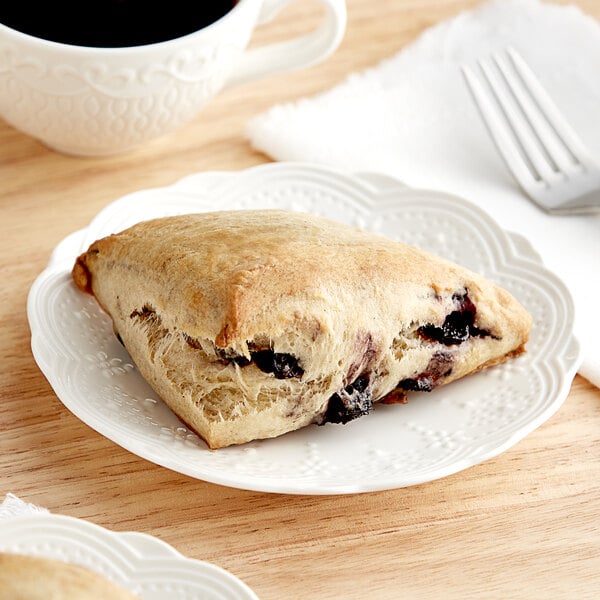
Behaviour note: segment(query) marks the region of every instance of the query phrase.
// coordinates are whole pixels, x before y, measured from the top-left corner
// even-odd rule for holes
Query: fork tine
[[[507,124],[511,129],[520,147],[520,152],[532,167],[535,179],[551,183],[556,180],[556,170],[549,164],[547,156],[542,151],[537,139],[534,135],[529,124],[512,99],[505,85],[500,79],[484,61],[479,61],[479,65],[485,77],[505,116]]]
[[[574,160],[584,165],[588,162],[588,152],[578,135],[568,123],[539,81],[537,77],[518,52],[514,48],[510,47],[506,51],[510,57],[515,68],[524,84],[546,118],[551,127],[562,142],[564,146]]]
[[[542,208],[553,214],[581,214],[600,211],[600,166],[593,160],[581,141],[564,119],[524,61],[513,49],[508,49],[509,57],[493,55],[493,64],[479,60],[482,75],[476,74],[470,67],[463,66],[462,71],[465,81],[492,139],[507,166],[528,196]]]
[[[507,86],[510,90],[531,130],[535,136],[540,149],[554,172],[571,173],[580,169],[581,165],[568,149],[553,127],[545,117],[527,84],[521,77],[514,64],[504,57],[494,53],[492,57]]]
[[[508,133],[505,121],[500,117],[497,109],[492,102],[480,81],[469,67],[463,66],[462,71],[469,89],[496,146],[507,166],[515,178],[526,191],[530,192],[538,187],[539,182],[533,175],[531,170],[520,157],[521,151],[516,142]]]

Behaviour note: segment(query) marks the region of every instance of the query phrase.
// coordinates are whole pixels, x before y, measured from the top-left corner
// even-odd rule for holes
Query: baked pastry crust
[[[409,390],[427,390],[524,352],[532,320],[527,312],[510,293],[477,274],[411,246],[314,215],[278,210],[247,210],[192,214],[147,221],[93,243],[77,260],[72,275],[78,288],[93,294],[113,320],[115,329],[143,376],[171,408],[213,448],[281,435],[311,423],[344,422],[369,411],[372,401],[402,401]]]
[[[0,598],[14,600],[97,600],[101,599],[122,600],[136,600],[137,597],[95,572],[81,566],[54,559],[2,552],[0,556]]]

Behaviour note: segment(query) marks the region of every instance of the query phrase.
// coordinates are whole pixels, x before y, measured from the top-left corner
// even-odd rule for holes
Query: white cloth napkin
[[[536,0],[494,0],[426,30],[416,41],[375,67],[352,76],[328,92],[292,103],[277,105],[249,121],[246,134],[255,148],[278,160],[315,162],[353,171],[380,171],[394,176],[413,187],[443,190],[470,200],[491,214],[503,228],[525,235],[543,257],[545,264],[564,280],[574,297],[576,308],[576,333],[583,347],[584,361],[578,372],[600,388],[600,355],[595,346],[600,337],[600,216],[557,217],[547,215],[526,198],[502,162],[480,118],[462,78],[460,64],[476,65],[476,60],[510,45],[516,48],[532,66],[564,114],[596,158],[600,161],[600,24],[575,7],[544,4]]]
[[[10,492],[5,497],[3,501],[0,505],[0,520],[11,517],[21,515],[27,515],[43,513],[48,513],[48,510],[30,503],[25,502]]]

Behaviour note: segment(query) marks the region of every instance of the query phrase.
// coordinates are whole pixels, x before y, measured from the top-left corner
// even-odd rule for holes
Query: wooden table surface
[[[181,131],[134,151],[114,157],[83,159],[59,155],[0,121],[1,274],[0,495],[10,492],[53,511],[89,520],[114,530],[135,530],[155,535],[190,557],[207,560],[227,569],[249,584],[261,599],[304,598],[541,598],[600,599],[600,391],[578,376],[559,413],[515,446],[494,459],[444,479],[410,488],[347,496],[290,496],[237,490],[192,479],[140,459],[90,429],[61,404],[32,358],[26,308],[28,289],[47,263],[52,249],[66,235],[82,227],[106,204],[134,190],[167,185],[190,173],[208,170],[237,170],[269,161],[251,148],[243,135],[246,120],[277,102],[295,99],[328,89],[354,71],[376,64],[416,38],[425,28],[478,3],[464,0],[348,0],[349,22],[343,45],[329,60],[310,69],[224,92]],[[320,11],[314,2],[306,0],[286,9],[277,22],[257,34],[257,41],[268,41],[311,26]],[[600,19],[600,3],[596,0],[576,2],[589,13]]]

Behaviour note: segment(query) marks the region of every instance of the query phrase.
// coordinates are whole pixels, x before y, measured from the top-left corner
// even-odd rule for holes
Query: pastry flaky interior
[[[212,449],[278,435],[312,424],[343,423],[369,412],[374,402],[403,402],[408,391],[426,391],[524,352],[531,324],[530,316],[511,294],[477,274],[411,246],[314,215],[280,210],[242,210],[183,215],[147,221],[93,243],[77,260],[72,273],[78,288],[92,294],[114,322],[114,329],[144,377],[178,417],[199,434]]]
[[[2,552],[0,552],[0,600],[136,600],[137,597],[95,572],[81,566],[54,559]]]

